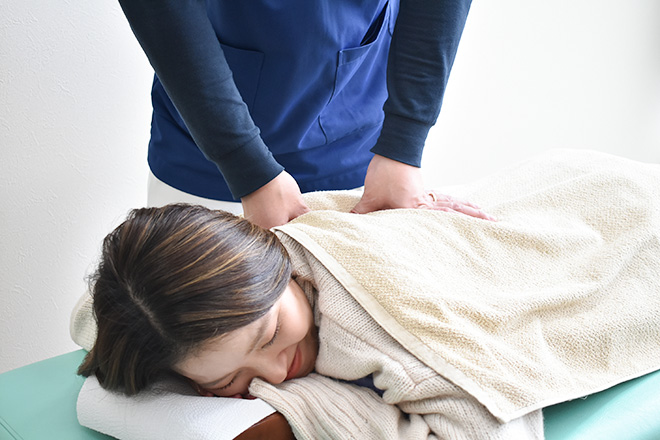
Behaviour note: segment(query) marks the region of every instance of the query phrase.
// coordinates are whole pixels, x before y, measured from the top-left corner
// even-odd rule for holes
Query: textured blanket
[[[353,192],[314,193],[305,196],[313,211],[276,230],[289,252],[305,289],[314,303],[322,337],[317,372],[350,381],[374,371],[374,383],[385,391],[382,399],[370,390],[314,374],[273,387],[255,379],[250,389],[288,417],[298,438],[389,438],[423,439],[434,433],[438,438],[543,438],[539,408],[590,394],[660,368],[660,166],[643,164],[599,153],[569,150],[555,151],[470,184],[440,190],[477,203],[500,221],[490,222],[457,214],[420,210],[392,210],[363,215],[347,214],[360,196]],[[89,295],[80,301],[72,317],[72,335],[79,344],[88,349],[96,336]]]
[[[505,422],[546,406],[590,394],[660,368],[660,167],[593,152],[559,150],[465,186],[445,190],[477,203],[500,221],[490,222],[461,215],[427,210],[392,210],[363,215],[345,213],[358,199],[350,193],[318,193],[307,196],[313,211],[278,229],[281,239],[299,243],[312,256],[312,264],[322,265],[386,331],[422,362],[475,397],[499,420]]]

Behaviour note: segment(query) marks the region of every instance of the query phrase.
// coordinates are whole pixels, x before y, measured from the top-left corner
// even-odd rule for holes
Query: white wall
[[[128,209],[143,205],[146,197],[146,151],[150,113],[149,96],[151,71],[115,1],[76,2],[71,0],[2,0],[0,19],[0,203],[0,372],[75,349],[68,335],[69,312],[85,287],[82,279],[95,261],[102,237],[122,219]],[[433,186],[466,182],[520,159],[554,147],[592,148],[647,161],[660,162],[660,2],[654,0],[557,0],[550,2],[523,0],[475,0],[452,76],[440,121],[431,134],[423,163],[428,185]]]
[[[428,183],[450,184],[470,181],[513,162],[551,148],[589,148],[651,162],[660,162],[660,3],[656,0],[567,0],[541,1],[519,0],[474,0],[452,74],[440,117],[429,138],[423,163]]]
[[[144,205],[146,198],[146,146],[149,134],[151,69],[115,1],[2,0],[0,22],[0,194],[0,372],[76,349],[68,334],[68,314],[85,288],[83,279],[97,254],[102,238],[125,214],[129,208]]]

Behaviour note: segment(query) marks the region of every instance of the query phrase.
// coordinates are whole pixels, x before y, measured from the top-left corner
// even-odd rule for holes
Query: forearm
[[[158,77],[198,146],[206,156],[218,166],[235,197],[242,197],[268,182],[284,169],[277,163],[263,141],[235,84],[214,30],[206,14],[204,0],[120,0],[121,6],[137,39],[145,52]]]
[[[377,154],[411,165],[419,167],[421,163],[422,152],[429,130],[437,120],[451,69],[455,58],[470,6],[471,0],[402,0],[391,45],[387,69],[388,98],[384,105],[385,118],[379,139],[371,151]]]

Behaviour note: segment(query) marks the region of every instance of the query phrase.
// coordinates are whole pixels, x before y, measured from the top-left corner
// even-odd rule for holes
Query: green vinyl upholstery
[[[624,440],[660,440],[660,370],[652,373],[580,399],[544,408],[545,429],[546,439],[577,440]]]
[[[86,354],[82,349],[41,361],[4,373],[0,375],[0,439],[43,440],[82,440],[110,439],[112,438],[82,426],[77,422],[76,405],[78,393],[85,379],[76,374],[77,368]]]

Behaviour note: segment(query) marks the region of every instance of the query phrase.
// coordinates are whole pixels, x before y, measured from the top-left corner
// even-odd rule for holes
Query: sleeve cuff
[[[227,154],[217,161],[219,169],[223,175],[234,198],[239,199],[263,186],[281,173],[285,169],[274,158],[272,154],[268,149],[259,136],[257,136],[248,144],[240,148],[235,149]]]
[[[391,114],[386,114],[381,132],[378,140],[376,144],[370,151],[376,154],[416,167],[421,167],[421,163],[423,150],[431,125],[411,119]]]

